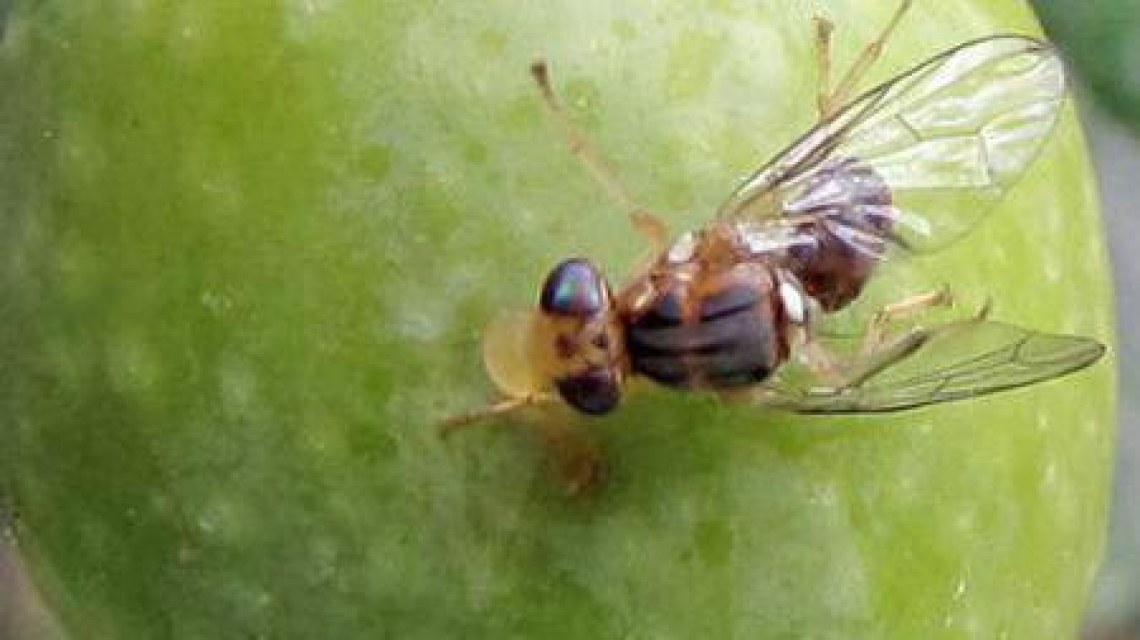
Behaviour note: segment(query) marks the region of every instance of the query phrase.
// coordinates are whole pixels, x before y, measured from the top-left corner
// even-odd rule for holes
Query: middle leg
[[[834,28],[834,24],[822,16],[814,16],[815,31],[815,39],[817,73],[817,107],[821,120],[825,120],[832,115],[832,104],[830,84],[831,80],[831,41]]]
[[[665,250],[668,240],[668,229],[663,220],[638,202],[630,193],[609,164],[596,148],[585,131],[576,124],[566,111],[554,90],[550,78],[549,68],[544,61],[537,61],[531,65],[531,74],[538,87],[543,106],[559,128],[571,151],[582,163],[590,174],[602,187],[613,202],[623,209],[636,229],[646,238],[655,254]]]
[[[928,327],[917,326],[889,339],[886,335],[886,325],[902,317],[919,313],[937,306],[953,306],[954,299],[946,289],[938,289],[883,308],[876,317],[860,351],[846,368],[846,379],[840,388],[854,388],[916,352],[931,339],[944,332],[966,324],[982,322],[989,316],[991,301],[987,298],[972,314],[965,318],[936,323]]]
[[[930,309],[941,306],[948,307],[953,306],[955,300],[947,288],[943,287],[938,289],[909,297],[894,303],[886,305],[877,312],[871,321],[859,352],[860,356],[865,357],[876,351],[884,344],[889,326],[894,322],[901,319],[919,314]]]
[[[937,329],[912,328],[896,336],[887,336],[891,324],[901,319],[919,314],[936,307],[953,305],[954,299],[945,287],[913,296],[885,306],[875,314],[858,349],[851,356],[832,352],[823,342],[810,335],[806,336],[800,346],[801,359],[819,380],[832,389],[855,388],[879,372],[913,353],[924,344]]]

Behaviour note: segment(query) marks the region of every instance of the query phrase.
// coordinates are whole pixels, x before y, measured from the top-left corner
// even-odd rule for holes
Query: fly
[[[967,42],[935,56],[855,98],[851,97],[912,2],[906,0],[833,89],[830,85],[830,23],[816,20],[816,44],[820,66],[819,123],[738,186],[709,223],[671,240],[662,220],[636,203],[559,101],[544,62],[531,67],[543,104],[576,155],[651,244],[653,259],[615,292],[592,262],[577,257],[558,264],[544,280],[536,310],[506,313],[489,325],[483,344],[484,364],[503,397],[489,406],[446,420],[445,432],[529,406],[562,403],[591,416],[616,410],[631,379],[642,377],[676,390],[705,390],[775,408],[805,413],[887,412],[964,399],[1041,382],[1090,366],[1104,354],[1104,346],[1092,338],[1044,333],[991,320],[987,305],[961,319],[899,328],[903,321],[953,301],[945,288],[915,293],[879,309],[856,339],[836,340],[823,335],[821,321],[858,301],[866,285],[898,256],[929,254],[963,237],[991,210],[1031,164],[1055,126],[1066,91],[1063,65],[1050,45],[1030,37],[1004,34]],[[588,463],[571,482],[579,489],[597,481]],[[798,364],[808,375],[790,375]]]

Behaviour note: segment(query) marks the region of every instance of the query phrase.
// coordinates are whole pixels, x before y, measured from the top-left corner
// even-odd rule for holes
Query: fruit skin
[[[1026,391],[893,416],[804,418],[721,405],[708,398],[656,390],[637,393],[615,416],[589,423],[611,455],[611,483],[593,502],[565,500],[544,467],[541,446],[524,428],[489,427],[440,443],[431,423],[482,402],[492,391],[479,361],[478,330],[503,306],[532,304],[543,273],[561,258],[586,253],[614,274],[631,268],[641,251],[638,238],[566,152],[536,104],[525,68],[538,55],[548,58],[571,107],[636,191],[679,230],[703,220],[740,177],[812,123],[811,17],[800,4],[750,1],[517,3],[409,2],[77,2],[14,0],[0,48],[0,188],[0,438],[0,482],[38,584],[78,638],[362,637],[429,638],[1074,638],[1103,545],[1115,389],[1112,364]],[[966,241],[930,261],[930,268],[960,290],[993,294],[997,318],[1043,329],[1112,337],[1110,294],[1096,195],[1079,128],[1071,109],[1046,151],[996,213]],[[875,70],[876,81],[969,37],[1035,29],[1020,1],[918,5]],[[891,2],[828,2],[843,61],[885,21]]]

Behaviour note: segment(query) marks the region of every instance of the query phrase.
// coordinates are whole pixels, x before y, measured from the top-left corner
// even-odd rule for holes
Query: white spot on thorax
[[[691,231],[685,233],[677,239],[667,252],[667,261],[673,264],[681,264],[689,261],[693,258],[697,244],[696,235]]]
[[[808,308],[804,293],[798,287],[787,281],[781,281],[779,287],[780,296],[785,310],[792,322],[798,325],[802,325],[806,324],[808,317]]]

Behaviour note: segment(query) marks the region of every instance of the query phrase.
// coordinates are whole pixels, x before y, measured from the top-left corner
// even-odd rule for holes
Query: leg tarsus
[[[987,295],[971,319],[978,322],[986,320],[989,316],[992,309],[993,301],[992,297]]]
[[[818,83],[816,99],[821,121],[832,114],[832,105],[830,89],[831,63],[831,44],[834,24],[824,17],[816,15],[813,19],[815,27],[815,43],[817,62]]]
[[[828,106],[832,113],[848,101],[860,82],[873,65],[880,57],[885,46],[907,12],[913,4],[913,0],[901,0],[892,17],[874,40],[864,47],[859,56],[836,86],[835,90],[831,93],[828,99]]]
[[[601,448],[582,425],[568,422],[566,416],[551,412],[527,424],[538,431],[550,462],[569,496],[588,495],[603,485],[608,475],[608,466]],[[526,407],[556,402],[554,398],[546,394],[535,394],[528,396],[506,398],[490,404],[483,408],[449,418],[439,425],[440,438],[446,438],[455,431],[475,425],[487,419],[507,414]]]
[[[876,313],[870,324],[859,353],[864,357],[877,350],[884,341],[889,324],[899,319],[917,314],[938,306],[953,306],[955,299],[946,286],[935,290],[913,296],[885,306]]]

